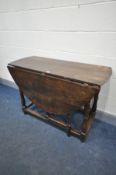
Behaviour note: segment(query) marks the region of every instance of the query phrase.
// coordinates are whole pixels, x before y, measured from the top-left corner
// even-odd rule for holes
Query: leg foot
[[[80,136],[80,138],[81,142],[85,142],[87,138],[87,134],[86,134],[82,132]]]

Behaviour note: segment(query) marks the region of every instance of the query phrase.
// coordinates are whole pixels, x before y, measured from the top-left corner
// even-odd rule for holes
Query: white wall
[[[26,56],[36,55],[67,60],[78,61],[87,63],[98,64],[109,66],[111,66],[113,70],[113,74],[111,79],[103,88],[100,95],[99,104],[99,109],[100,109],[109,113],[116,115],[116,95],[115,91],[116,85],[116,1],[110,0],[44,0],[0,0],[0,77],[9,80],[13,80],[8,72],[6,67],[9,62]]]

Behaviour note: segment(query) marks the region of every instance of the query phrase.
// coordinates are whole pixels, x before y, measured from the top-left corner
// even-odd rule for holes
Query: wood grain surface
[[[95,65],[89,64],[85,64],[77,62],[65,61],[52,59],[48,58],[32,56],[33,57],[29,57],[21,59],[18,60],[10,63],[10,65],[12,65],[16,67],[24,68],[28,70],[32,70],[40,72],[43,72],[49,75],[58,76],[70,79],[77,81],[86,82],[91,84],[102,85],[108,80],[112,73],[112,69],[110,67]]]

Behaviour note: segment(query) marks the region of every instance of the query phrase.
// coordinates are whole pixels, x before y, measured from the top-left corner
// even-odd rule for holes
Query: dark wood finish
[[[9,69],[15,81],[20,88],[21,91],[35,104],[39,107],[50,113],[61,114],[68,113],[71,111],[75,111],[77,108],[77,106],[81,106],[89,102],[92,97],[97,93],[99,89],[97,86],[93,86],[86,84],[79,83],[64,79],[53,77],[49,75],[34,72],[18,68],[14,70],[14,67],[9,67]]]
[[[11,63],[11,65],[13,65],[16,67],[25,68],[23,69],[31,70],[39,72],[43,72],[52,76],[60,77],[74,80],[74,81],[78,80],[77,81],[85,82],[98,85],[103,85],[109,78],[112,72],[111,68],[109,67],[104,66],[94,65],[79,63],[77,61],[77,63],[69,61],[64,61],[39,57],[32,56],[34,57],[23,58],[25,59],[20,59]]]
[[[51,59],[36,57],[29,57],[13,62],[8,65],[8,68],[14,80],[19,88],[21,99],[22,108],[24,112],[40,118],[58,126],[62,126],[62,127],[66,128],[68,136],[73,135],[78,136],[84,142],[91,126],[96,113],[98,96],[102,84],[104,84],[111,75],[111,68],[107,67],[78,63],[62,61],[55,60]],[[82,125],[80,131],[72,127],[72,113],[78,109],[84,113],[84,117]],[[37,107],[42,109],[48,113],[43,115],[31,109],[32,104],[35,104]],[[53,117],[58,114],[66,114],[66,122],[57,120]],[[27,106],[25,96],[29,98],[32,103]]]

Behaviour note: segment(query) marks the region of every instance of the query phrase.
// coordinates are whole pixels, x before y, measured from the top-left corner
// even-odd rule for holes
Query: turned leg
[[[81,133],[80,138],[83,143],[86,139],[89,131],[89,130],[91,127],[93,119],[94,119],[97,107],[98,95],[97,93],[94,97],[94,100],[92,108],[91,109],[90,104],[89,102],[86,106],[85,104],[85,110],[84,108],[85,113],[84,120],[82,124]]]
[[[94,97],[94,101],[91,112],[94,113],[96,113],[97,105],[98,98],[98,94],[97,93]]]
[[[85,105],[84,108],[84,120],[82,124],[81,134],[80,137],[82,142],[84,142],[86,139],[88,127],[88,120],[90,117],[90,103],[89,103]]]
[[[22,91],[20,90],[19,90],[21,101],[22,109],[25,114],[26,112],[25,113],[26,104],[25,98]]]
[[[19,89],[21,100],[21,104],[23,109],[26,105],[24,104],[26,104],[24,96],[22,91],[20,90]]]

